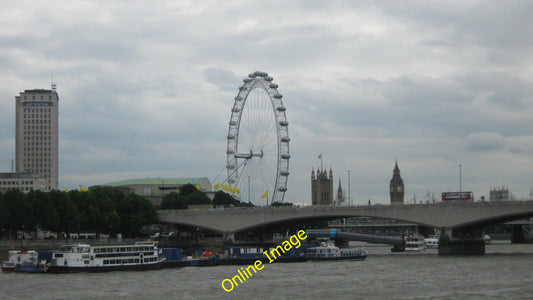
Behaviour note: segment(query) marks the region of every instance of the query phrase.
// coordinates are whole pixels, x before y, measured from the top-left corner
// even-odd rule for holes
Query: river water
[[[533,292],[533,244],[519,245],[497,242],[487,246],[487,254],[482,256],[436,256],[436,250],[426,250],[415,253],[390,253],[390,246],[366,245],[369,255],[365,261],[280,263],[269,264],[230,292],[224,291],[221,286],[222,280],[237,275],[238,266],[196,267],[178,268],[139,272],[119,272],[84,274],[29,274],[1,273],[0,278],[0,299],[7,299],[286,299],[530,299]]]

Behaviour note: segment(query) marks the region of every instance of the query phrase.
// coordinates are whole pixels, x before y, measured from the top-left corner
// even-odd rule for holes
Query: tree
[[[14,231],[21,230],[32,230],[35,226],[33,220],[33,214],[31,206],[22,191],[14,189],[9,189],[3,196],[3,202],[6,209],[9,215],[7,224],[7,228]]]
[[[229,194],[223,191],[219,190],[220,191],[215,192],[213,200],[214,205],[222,205],[226,206],[233,205],[238,206],[241,202],[235,199]]]
[[[105,232],[110,231],[113,229],[117,230],[121,222],[119,215],[116,210],[116,206],[114,201],[107,196],[106,196],[96,199],[96,201],[98,210],[102,213],[100,216],[100,220],[99,224],[95,227],[97,231],[101,232]]]
[[[144,225],[159,223],[156,211],[152,204],[145,198],[135,194],[129,194],[121,201],[117,207],[117,212],[120,218],[120,230],[125,234],[131,236],[135,236]]]
[[[80,231],[96,231],[100,225],[102,221],[102,214],[98,208],[97,204],[96,199],[93,193],[89,192],[82,192],[73,190],[68,192],[69,197],[76,206],[76,210],[77,209],[80,216]]]
[[[80,217],[78,212],[76,206],[70,198],[69,198],[67,193],[55,190],[54,190],[49,193],[52,204],[57,210],[59,217],[59,221],[56,226],[53,230],[57,232],[61,232],[63,231],[67,233],[78,232],[80,224]]]
[[[0,230],[7,229],[8,227],[10,216],[9,211],[8,211],[6,206],[4,204],[3,195],[0,191]]]
[[[187,208],[187,204],[182,197],[178,193],[174,192],[170,192],[170,193],[164,196],[162,200],[160,208],[163,209],[185,209]]]
[[[198,191],[194,185],[190,184],[186,184],[182,186],[181,186],[179,190],[179,194],[185,196],[196,192],[197,191]]]
[[[190,184],[186,184],[180,188],[180,190],[179,194],[187,205],[212,204],[212,202],[207,195],[203,192],[198,190],[194,185]]]
[[[54,229],[59,221],[59,216],[57,211],[54,205],[52,204],[49,193],[42,192],[37,190],[31,190],[26,196],[32,208],[33,212],[33,227],[39,226],[41,229],[50,230],[54,230]]]
[[[108,198],[108,199],[112,200],[115,207],[123,200],[125,196],[124,193],[118,190],[111,188],[107,188],[100,187],[92,189],[89,191],[94,195],[96,199]]]

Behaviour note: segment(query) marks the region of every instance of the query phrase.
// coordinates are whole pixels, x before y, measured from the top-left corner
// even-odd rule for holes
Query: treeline
[[[58,233],[63,232],[67,233],[90,232],[115,234],[120,233],[131,237],[135,236],[144,225],[159,223],[156,211],[152,204],[146,199],[136,194],[130,194],[126,196],[121,192],[113,189],[96,188],[85,192],[74,190],[68,192],[55,190],[50,192],[32,191],[25,194],[18,190],[9,190],[4,193],[0,193],[0,230],[13,232],[23,230],[28,232],[34,231],[38,228]]]
[[[233,205],[236,207],[245,207],[254,206],[254,204],[242,202],[233,198],[231,195],[222,191],[215,192],[213,200],[210,199],[205,193],[200,191],[193,185],[189,184],[180,187],[179,193],[172,192],[163,197],[160,209],[187,209],[191,205],[214,205],[212,206],[222,205],[226,206]]]

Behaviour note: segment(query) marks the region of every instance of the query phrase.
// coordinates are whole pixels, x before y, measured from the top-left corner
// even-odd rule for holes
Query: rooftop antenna
[[[55,85],[53,78],[53,74],[51,77],[51,88],[52,92],[56,92],[56,83]]]
[[[11,163],[11,172],[14,173],[14,161],[12,158]]]

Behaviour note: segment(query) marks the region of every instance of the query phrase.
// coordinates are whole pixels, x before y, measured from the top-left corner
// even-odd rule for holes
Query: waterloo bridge
[[[506,202],[481,202],[399,205],[347,206],[274,207],[240,208],[221,210],[162,210],[158,212],[160,221],[164,223],[172,223],[206,229],[221,233],[228,239],[238,233],[253,231],[258,232],[272,228],[285,228],[306,222],[351,217],[370,217],[397,220],[440,229],[441,234],[439,238],[439,254],[485,254],[485,249],[483,228],[489,225],[503,223],[533,216],[533,201],[508,201]]]

